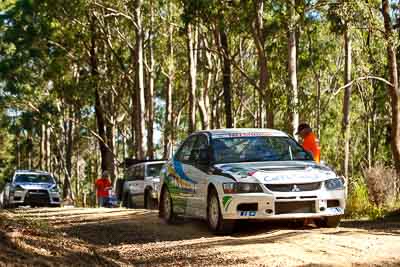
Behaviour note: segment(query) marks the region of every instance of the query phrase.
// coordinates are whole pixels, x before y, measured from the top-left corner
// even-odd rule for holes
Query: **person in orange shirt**
[[[298,130],[296,134],[297,135],[301,136],[302,140],[303,140],[302,145],[304,149],[312,154],[314,159],[317,163],[320,163],[320,150],[319,141],[315,134],[313,132],[311,127],[306,123],[303,123],[298,126]]]
[[[109,195],[109,190],[111,187],[111,182],[109,178],[109,174],[108,171],[104,171],[102,174],[101,178],[98,178],[95,183],[97,194],[98,199],[98,203],[100,207],[104,207],[106,206]]]

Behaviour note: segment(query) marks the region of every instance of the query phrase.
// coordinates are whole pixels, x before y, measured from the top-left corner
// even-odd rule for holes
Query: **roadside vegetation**
[[[384,166],[382,164],[378,164],[375,168],[366,169],[363,174],[366,176],[359,176],[354,178],[350,186],[350,193],[347,202],[347,216],[350,218],[363,218],[377,219],[395,213],[400,213],[400,202],[398,198],[398,185],[393,177],[397,177],[394,170]]]

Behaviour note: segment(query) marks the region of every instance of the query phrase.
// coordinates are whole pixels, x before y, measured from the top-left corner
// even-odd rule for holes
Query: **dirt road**
[[[209,233],[204,222],[188,220],[175,225],[166,225],[160,221],[155,211],[142,210],[62,208],[58,209],[20,209],[13,211],[0,211],[0,266],[11,265],[57,266],[62,265],[85,266],[237,266],[362,266],[400,266],[400,219],[370,222],[366,221],[344,221],[338,229],[317,229],[310,226],[298,228],[282,223],[242,223],[238,226],[237,233],[231,236],[214,236]]]

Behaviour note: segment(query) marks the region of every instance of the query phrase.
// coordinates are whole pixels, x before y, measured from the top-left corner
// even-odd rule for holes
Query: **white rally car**
[[[185,140],[171,160],[164,166],[161,172],[161,182],[159,213],[162,218],[168,222],[173,222],[178,215],[207,219],[210,230],[216,233],[226,233],[232,231],[235,220],[250,219],[270,220],[277,219],[289,219],[302,220],[312,217],[318,226],[336,227],[339,223],[345,209],[346,187],[345,179],[336,175],[330,168],[314,162],[311,155],[307,152],[293,139],[283,132],[270,129],[227,129],[222,130],[199,131],[191,135]]]

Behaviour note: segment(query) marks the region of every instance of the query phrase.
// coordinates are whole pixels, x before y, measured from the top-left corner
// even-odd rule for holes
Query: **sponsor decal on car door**
[[[191,153],[194,145],[196,141],[196,136],[190,136],[185,142],[174,157],[172,161],[172,165],[168,171],[168,175],[166,179],[171,195],[173,199],[174,207],[177,212],[183,213],[186,209],[187,201],[194,193],[196,189],[196,181],[193,180],[190,174],[191,162]]]

